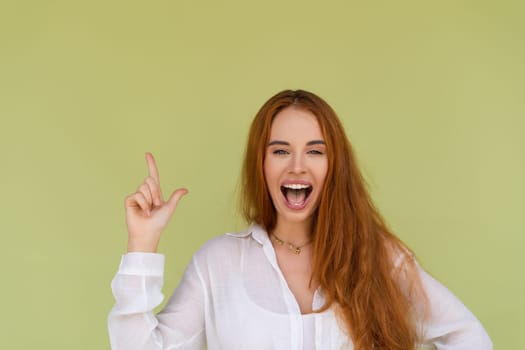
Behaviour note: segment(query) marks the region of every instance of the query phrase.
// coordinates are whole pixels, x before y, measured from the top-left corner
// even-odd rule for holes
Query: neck
[[[307,242],[311,239],[311,222],[291,222],[278,219],[275,227],[272,232],[277,235],[280,239],[298,246]]]

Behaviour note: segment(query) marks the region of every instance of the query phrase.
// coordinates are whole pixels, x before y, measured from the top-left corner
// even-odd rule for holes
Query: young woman
[[[480,323],[459,300],[418,265],[409,249],[390,231],[372,202],[342,126],[332,108],[318,96],[308,92],[287,90],[279,93],[266,102],[255,117],[250,130],[242,174],[242,206],[245,219],[252,224],[244,231],[225,235],[211,240],[194,255],[176,289],[164,309],[157,316],[151,311],[163,301],[162,292],[164,256],[156,253],[161,234],[186,190],[178,188],[166,202],[161,193],[158,171],[153,156],[146,153],[149,175],[135,193],[125,199],[128,233],[128,253],[123,256],[119,270],[112,283],[116,303],[109,316],[109,334],[113,349],[299,349],[377,349],[400,350],[414,349],[418,346],[442,349],[492,349],[491,341]]]

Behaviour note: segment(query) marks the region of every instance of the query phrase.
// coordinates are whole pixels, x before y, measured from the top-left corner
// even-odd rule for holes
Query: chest
[[[316,287],[314,283],[310,286],[311,268],[304,261],[287,259],[275,254],[271,245],[262,248],[256,244],[241,248],[238,258],[233,254],[228,254],[229,259],[222,259],[206,266],[204,277],[208,286],[205,311],[207,344],[210,350],[225,349],[251,349],[255,350],[281,349],[302,350],[305,339],[314,331],[313,339],[316,349],[336,350],[353,348],[349,339],[339,326],[336,316],[332,308],[320,313],[313,315],[314,320],[313,331],[305,326],[304,317],[301,313],[310,313],[312,308],[318,308],[324,304],[322,294],[314,291]]]
[[[302,350],[306,347],[327,350],[352,350],[353,346],[351,342],[340,328],[333,310],[328,310],[322,313],[313,315],[313,326],[307,328],[304,315],[294,314],[279,314],[268,311],[250,301],[245,300],[246,295],[241,295],[235,299],[236,304],[227,303],[231,306],[227,309],[216,307],[219,303],[213,303],[211,312],[207,317],[206,333],[208,349],[213,350],[239,350],[243,349],[260,350],[279,349]]]
[[[293,295],[300,309],[302,314],[312,313],[312,306],[314,294],[318,284],[312,280],[311,256],[308,251],[303,256],[292,254],[288,251],[276,251],[277,262],[288,287]]]

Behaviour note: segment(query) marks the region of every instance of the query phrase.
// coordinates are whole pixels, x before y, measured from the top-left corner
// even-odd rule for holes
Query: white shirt
[[[183,349],[236,350],[280,349],[293,350],[316,349],[320,350],[343,349],[354,349],[351,340],[347,335],[343,324],[341,328],[332,307],[325,312],[303,315],[277,263],[275,252],[266,232],[259,225],[253,225],[241,233],[230,233],[210,240],[192,258],[178,286],[163,310],[156,316],[152,310],[164,300],[162,292],[164,264],[164,256],[156,253],[128,253],[123,256],[119,270],[112,282],[112,288],[116,301],[108,319],[109,332],[112,349]],[[492,342],[478,320],[454,295],[418,266],[431,308],[431,317],[425,325],[424,341],[420,347],[442,350],[492,350]],[[314,295],[312,308],[319,309],[325,302],[322,293],[319,289]]]

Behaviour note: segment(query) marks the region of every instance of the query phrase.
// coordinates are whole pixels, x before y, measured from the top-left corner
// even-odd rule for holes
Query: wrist
[[[134,252],[153,253],[157,253],[158,243],[158,242],[145,241],[138,239],[129,239],[128,241],[127,248],[127,252],[129,253]]]

